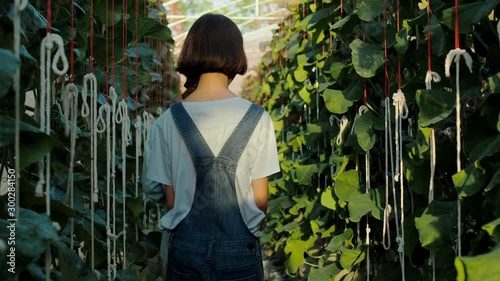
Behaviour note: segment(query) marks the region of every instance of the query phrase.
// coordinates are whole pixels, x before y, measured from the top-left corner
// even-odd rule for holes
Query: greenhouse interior
[[[158,281],[162,280],[349,281],[395,281],[500,280],[500,0],[56,0],[4,0],[0,2],[0,205],[0,280],[85,280]],[[259,246],[255,251],[263,273],[237,279],[177,273],[170,254],[176,231],[161,226],[170,211],[165,183],[167,204],[155,201],[147,194],[143,167],[156,129],[183,101],[190,80],[178,70],[178,59],[190,30],[201,17],[208,14],[224,15],[240,30],[248,69],[229,79],[229,90],[246,102],[257,105],[271,119],[279,171],[266,178],[266,206],[256,240]]]

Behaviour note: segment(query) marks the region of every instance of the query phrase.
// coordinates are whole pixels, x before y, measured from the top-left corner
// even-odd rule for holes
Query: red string
[[[387,12],[386,1],[382,0],[383,10],[384,31],[384,58],[385,62],[384,71],[384,93],[387,98],[389,95],[389,81],[388,62],[388,58],[387,29]]]
[[[114,0],[111,0],[111,4],[112,6],[111,10],[113,22],[112,23],[112,42],[111,47],[112,51],[111,58],[111,82],[113,87],[115,87],[115,42],[114,37],[115,39],[115,24],[114,20],[115,16],[115,7]]]
[[[93,41],[94,37],[93,30],[93,19],[94,21],[93,14],[93,0],[91,0],[90,3],[90,63],[90,72],[94,73],[94,65],[93,46]]]
[[[139,7],[139,0],[135,0],[135,37],[136,35],[135,50],[136,54],[135,55],[135,70],[136,74],[135,89],[135,94],[136,114],[136,118],[138,115],[138,74],[139,76],[138,65],[139,50],[138,39],[139,41],[138,35],[139,37],[138,28]]]
[[[52,14],[51,9],[51,0],[48,0],[47,3],[47,20],[46,33],[51,33]]]
[[[71,3],[71,35],[70,54],[70,81],[73,82],[74,80],[74,43],[75,45],[74,37],[75,36],[74,29],[74,0],[72,0]]]
[[[427,43],[428,61],[428,71],[431,71],[432,66],[430,65],[432,64],[431,57],[432,53],[431,52],[431,30],[430,32],[431,26],[431,22],[430,17],[431,19],[430,12],[430,3],[428,3],[427,10],[427,15],[428,19],[427,26]]]
[[[105,50],[106,48],[105,55],[105,62],[106,60],[105,69],[105,79],[106,103],[110,102],[109,101],[109,91],[108,87],[109,83],[109,66],[109,35],[108,31],[109,23],[109,2],[110,1],[106,0],[106,7],[105,5],[106,14],[105,12],[106,18],[105,23],[106,41]]]
[[[340,6],[341,12],[340,10],[341,15],[341,19],[343,18],[344,14],[344,5],[343,0],[340,1]],[[331,5],[330,7],[330,13],[331,11]]]
[[[125,0],[123,4],[122,11],[123,12],[122,17],[122,57],[122,67],[121,71],[122,79],[122,96],[123,100],[127,100],[127,90],[126,85],[127,87],[126,71],[125,71],[127,64],[127,53],[126,55],[127,45],[127,4],[128,6],[127,0]]]
[[[455,0],[455,8],[454,6],[455,12],[455,48],[460,48],[459,35],[459,20],[458,9],[459,5],[458,0]]]
[[[398,59],[397,71],[398,89],[401,89],[401,59],[400,54],[398,51],[397,61]],[[400,30],[400,5],[399,0],[395,1],[397,2],[397,31],[399,34]]]

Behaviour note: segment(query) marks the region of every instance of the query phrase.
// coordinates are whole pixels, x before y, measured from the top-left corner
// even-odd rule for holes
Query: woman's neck
[[[200,76],[199,82],[197,87],[195,91],[188,96],[184,101],[207,101],[225,99],[230,98],[238,96],[230,91],[228,87],[231,82],[228,77],[224,74],[220,73],[205,73]]]

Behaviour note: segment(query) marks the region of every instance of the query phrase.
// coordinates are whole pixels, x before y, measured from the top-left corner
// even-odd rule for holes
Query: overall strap
[[[231,159],[237,163],[252,134],[262,115],[264,111],[264,109],[256,104],[252,104],[237,126],[228,139],[221,151],[218,157],[222,157],[226,158]]]
[[[197,159],[202,158],[215,158],[212,152],[201,134],[193,121],[185,109],[181,102],[172,105],[170,108],[174,121],[190,153],[194,163],[196,166]]]

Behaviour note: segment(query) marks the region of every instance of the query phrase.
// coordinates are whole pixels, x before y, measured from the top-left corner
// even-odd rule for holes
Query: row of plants
[[[21,15],[21,60],[16,59],[13,50],[14,1],[1,1],[0,6],[0,60],[2,64],[0,75],[0,172],[4,178],[10,169],[14,169],[14,103],[13,76],[17,68],[21,67],[21,133],[21,143],[19,191],[20,216],[15,228],[15,274],[9,271],[6,243],[10,235],[8,231],[7,194],[2,191],[0,216],[0,280],[45,280],[45,265],[49,257],[50,280],[108,280],[106,212],[106,147],[105,134],[99,134],[97,150],[98,181],[98,197],[95,203],[94,222],[94,234],[91,230],[91,157],[90,153],[91,131],[88,121],[79,111],[77,119],[74,176],[74,206],[70,207],[67,187],[69,178],[70,140],[65,134],[65,128],[70,121],[62,110],[65,86],[72,80],[80,92],[83,87],[84,76],[90,72],[91,56],[93,52],[93,72],[96,77],[98,106],[108,102],[108,88],[113,85],[121,101],[122,93],[127,101],[132,127],[145,110],[156,117],[158,107],[166,109],[178,91],[178,79],[173,68],[172,35],[164,20],[165,10],[159,1],[146,0],[124,1],[95,0],[91,1],[49,1],[31,1]],[[122,166],[122,148],[118,144],[116,151],[116,193],[112,200],[117,204],[116,213],[111,215],[115,220],[117,233],[127,228],[126,253],[121,237],[116,241],[118,255],[116,280],[155,280],[160,276],[163,264],[158,256],[161,234],[157,229],[159,211],[157,205],[142,198],[142,191],[136,198],[135,187],[137,182],[135,167],[136,158],[134,137],[126,152],[126,171]],[[51,109],[51,135],[41,132],[37,116],[40,87],[40,46],[49,24],[52,32],[63,37],[65,55],[69,58],[72,49],[74,76],[69,71],[65,77],[50,77],[52,94],[56,97]],[[38,177],[37,164],[47,152],[51,155],[50,217],[45,214],[46,208],[45,198],[34,196]],[[126,174],[126,197],[125,222],[122,210],[122,176]],[[94,241],[95,271],[91,267],[91,241]],[[74,221],[74,237],[70,235],[70,218]],[[44,255],[50,247],[52,256]],[[127,258],[127,264],[122,263],[124,254]],[[120,125],[115,134],[121,136]],[[83,105],[80,94],[78,105]],[[71,240],[76,247],[71,249]]]
[[[455,63],[452,68],[450,79],[445,77],[445,58],[449,50],[455,49],[455,2],[450,0],[414,1],[358,0],[304,0],[290,6],[290,14],[275,31],[269,50],[256,70],[258,75],[245,81],[243,95],[265,107],[274,120],[282,172],[270,181],[270,200],[263,240],[268,258],[289,278],[297,280],[402,280],[401,264],[405,265],[405,280],[496,280],[500,258],[500,133],[500,50],[497,29],[500,1],[459,0],[459,44],[472,58],[473,64],[470,73],[463,60],[459,77],[455,77]],[[409,115],[402,121],[403,195],[390,169],[386,174],[386,155],[385,100],[390,97],[391,127],[394,141],[394,116],[393,95],[399,87],[405,95]],[[456,154],[456,79],[460,80],[462,145],[461,160],[462,170],[457,173]],[[431,164],[430,134],[435,131],[436,153],[433,201],[429,203]],[[432,69],[443,78],[427,90],[425,83],[429,55]],[[388,228],[384,231],[384,214],[386,203],[392,206]],[[457,233],[458,198],[461,206],[461,237]],[[369,191],[367,187],[366,153],[370,155]],[[340,130],[342,117],[348,118],[347,128]],[[365,105],[369,112],[359,115],[359,109]],[[461,243],[461,256],[457,255],[458,238]],[[390,239],[391,245],[387,251],[384,246]],[[389,180],[388,195],[386,191],[386,176]],[[430,38],[430,54],[427,45]],[[426,11],[430,4],[429,17]],[[393,197],[393,186],[397,187]]]

